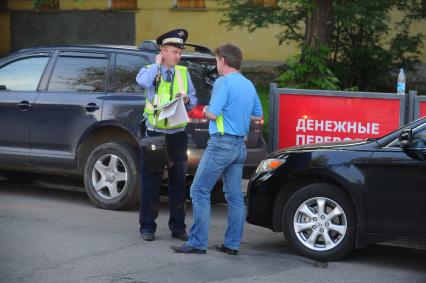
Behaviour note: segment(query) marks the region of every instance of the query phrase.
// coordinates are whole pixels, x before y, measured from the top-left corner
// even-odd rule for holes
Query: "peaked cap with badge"
[[[185,43],[188,37],[188,33],[187,30],[183,29],[177,29],[170,31],[163,34],[159,36],[156,40],[157,44],[160,46],[166,45],[170,45],[183,49],[185,48],[184,42]]]

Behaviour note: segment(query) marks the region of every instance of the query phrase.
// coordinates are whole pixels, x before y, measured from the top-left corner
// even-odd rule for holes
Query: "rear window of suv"
[[[91,57],[88,53],[88,57],[78,56],[59,56],[56,63],[49,85],[48,91],[61,92],[104,92],[106,83],[105,84],[108,62],[108,58],[99,56],[100,57]]]
[[[212,90],[212,87],[214,82],[218,76],[216,65],[216,61],[214,60],[197,59],[191,58],[182,58],[179,64],[182,65],[187,66],[190,73],[191,79],[197,92],[198,104],[206,105],[209,104]]]
[[[119,93],[143,93],[143,88],[139,86],[136,82],[136,77],[140,69],[144,66],[149,63],[148,57],[135,55],[126,54],[117,54],[115,62],[115,85],[114,92]]]

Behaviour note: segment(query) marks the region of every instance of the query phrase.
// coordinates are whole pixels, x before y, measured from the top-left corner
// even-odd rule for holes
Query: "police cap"
[[[186,48],[185,47],[184,43],[185,43],[188,37],[188,33],[187,30],[183,29],[177,29],[170,31],[163,34],[159,36],[156,40],[156,41],[159,46],[166,45],[172,45],[182,49]]]

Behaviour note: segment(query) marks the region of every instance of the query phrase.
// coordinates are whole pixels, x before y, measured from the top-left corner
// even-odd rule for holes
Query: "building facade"
[[[153,39],[160,34],[168,30],[179,27],[186,28],[189,32],[189,41],[213,48],[225,42],[235,42],[241,47],[247,61],[283,61],[289,56],[297,52],[296,46],[284,44],[280,46],[274,36],[280,32],[278,26],[260,30],[250,33],[245,29],[239,27],[229,30],[226,26],[219,23],[223,16],[224,7],[214,0],[95,0],[84,0],[80,2],[73,0],[50,0],[54,5],[35,11],[31,0],[8,0],[6,9],[0,11],[0,57],[18,49],[36,45],[85,43],[108,44],[124,44],[139,45],[144,39]]]
[[[279,45],[275,36],[280,32],[280,26],[271,26],[249,33],[247,29],[238,27],[229,30],[227,26],[219,23],[224,17],[225,7],[215,0],[84,0],[80,1],[72,0],[46,0],[47,4],[37,10],[34,9],[32,0],[0,0],[0,57],[20,49],[40,45],[65,44],[106,44],[139,45],[143,40],[156,38],[159,34],[178,27],[187,29],[189,33],[188,41],[213,48],[225,42],[234,42],[240,46],[244,55],[246,72],[254,71],[261,75],[257,80],[271,80],[279,71],[278,66],[282,65],[289,57],[296,54],[298,50],[296,45],[286,44]],[[416,77],[416,82],[426,86],[426,65],[422,64]],[[413,26],[413,32],[426,31],[426,20]],[[261,2],[265,5],[273,5],[277,0],[256,0]],[[420,57],[422,62],[426,64],[426,44]],[[261,74],[270,74],[265,76]]]

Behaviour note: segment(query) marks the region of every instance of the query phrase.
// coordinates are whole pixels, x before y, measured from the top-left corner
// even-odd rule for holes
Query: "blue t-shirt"
[[[210,101],[210,105],[208,111],[218,117],[221,113],[223,116],[224,132],[231,135],[244,136],[248,135],[251,118],[251,116],[261,117],[263,114],[262,107],[255,88],[251,81],[247,79],[239,72],[234,72],[218,78],[215,82],[213,88],[213,93]],[[214,134],[219,133],[217,126],[216,121],[210,121],[209,128],[209,133]]]

